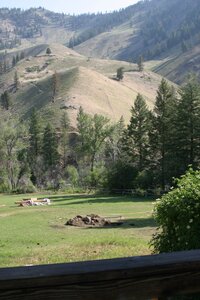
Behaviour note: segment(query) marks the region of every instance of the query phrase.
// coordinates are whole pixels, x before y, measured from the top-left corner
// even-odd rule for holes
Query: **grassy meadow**
[[[149,254],[151,251],[148,244],[151,237],[155,230],[155,224],[152,218],[153,201],[121,196],[116,197],[108,196],[80,195],[33,195],[30,197],[47,197],[51,199],[52,204],[49,206],[27,207],[18,207],[14,202],[29,197],[26,195],[0,195],[0,267],[43,264],[67,262],[101,259]],[[120,227],[113,226],[102,228],[83,228],[64,226],[67,220],[78,215],[92,214],[91,213],[97,214],[103,217],[116,217],[121,216],[124,223]],[[117,221],[115,218],[111,221]]]

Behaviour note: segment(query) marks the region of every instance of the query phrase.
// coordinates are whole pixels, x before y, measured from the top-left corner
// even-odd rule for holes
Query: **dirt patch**
[[[93,214],[89,215],[83,216],[78,215],[75,217],[67,221],[65,225],[75,226],[80,227],[92,226],[93,227],[101,227],[108,226],[112,225],[111,221],[108,220],[97,215]]]

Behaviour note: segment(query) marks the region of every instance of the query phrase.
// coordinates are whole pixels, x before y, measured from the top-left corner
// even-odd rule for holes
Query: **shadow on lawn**
[[[108,229],[119,228],[123,229],[128,228],[126,229],[134,228],[138,228],[153,227],[153,228],[157,227],[155,220],[152,218],[133,218],[131,219],[123,219],[119,221],[119,223],[112,220],[112,224],[108,225],[109,226],[97,227],[88,227],[85,229]]]
[[[57,196],[53,196],[47,197],[51,200],[57,202],[72,200],[84,199],[98,197],[94,195],[78,194],[80,195],[69,195]]]
[[[92,204],[111,203],[115,203],[136,202],[150,202],[154,200],[153,198],[139,198],[128,196],[105,196],[91,195],[87,195],[83,194],[85,195],[80,195],[60,196],[55,196],[49,197],[50,201],[51,199],[55,204],[61,202],[65,202],[67,203],[62,203],[58,205],[68,205],[75,204],[73,205],[86,204]],[[68,203],[66,202],[70,201],[74,201],[72,200],[76,200],[76,201]]]

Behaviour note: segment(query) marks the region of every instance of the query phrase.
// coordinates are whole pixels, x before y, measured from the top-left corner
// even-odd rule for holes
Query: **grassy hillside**
[[[108,116],[111,120],[116,121],[123,115],[126,122],[130,119],[130,109],[133,104],[134,100],[139,92],[144,96],[149,106],[152,107],[156,95],[156,91],[161,80],[161,77],[149,71],[148,72],[138,73],[136,65],[125,62],[87,58],[76,53],[76,52],[61,45],[53,44],[48,46],[52,49],[52,55],[46,55],[46,49],[42,50],[37,56],[27,58],[19,62],[14,69],[2,76],[1,81],[1,93],[4,89],[10,90],[13,104],[14,102],[13,110],[26,119],[30,114],[34,106],[46,115],[53,111],[55,117],[60,115],[66,110],[70,117],[72,125],[75,126],[76,120],[76,116],[80,106],[88,113],[93,114],[97,113]],[[116,70],[120,67],[124,67],[125,72],[124,79],[120,82],[115,80]],[[14,74],[17,69],[20,85],[17,91],[13,88],[13,82]],[[55,97],[53,97],[53,74],[57,71],[57,91]]]
[[[152,67],[151,69],[162,76],[166,77],[170,80],[179,84],[184,83],[187,79],[189,74],[196,74],[200,79],[200,46],[197,46],[184,53],[170,57],[164,61],[161,60],[158,64]]]
[[[80,53],[86,56],[93,57],[107,58],[111,58],[113,59],[119,56],[122,50],[127,48],[128,47],[130,38],[131,38],[133,33],[133,28],[129,26],[131,25],[128,23],[126,23],[122,25],[117,27],[110,31],[102,33],[95,37],[87,41],[86,41],[75,47],[75,50]],[[128,56],[126,60],[128,60],[132,61],[131,56],[129,60]],[[134,27],[136,31],[136,23]]]

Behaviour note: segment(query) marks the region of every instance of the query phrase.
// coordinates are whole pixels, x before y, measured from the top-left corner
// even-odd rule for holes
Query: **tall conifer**
[[[134,105],[131,110],[131,117],[130,122],[125,133],[124,143],[126,152],[130,155],[131,160],[137,167],[139,171],[142,171],[145,166],[148,159],[149,140],[148,135],[150,122],[149,124],[149,111],[147,107],[146,103],[142,95],[138,94],[136,99]]]

